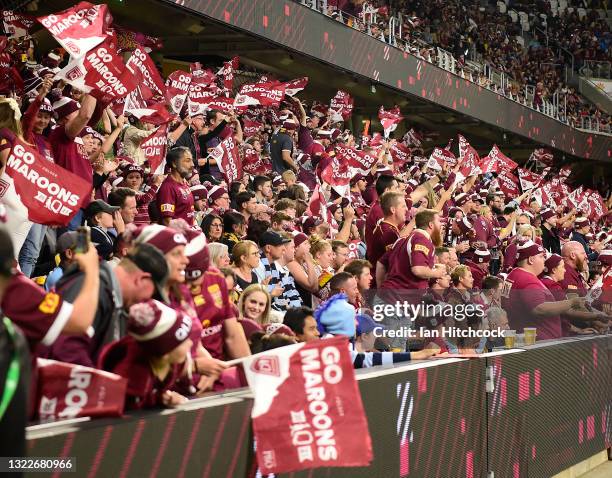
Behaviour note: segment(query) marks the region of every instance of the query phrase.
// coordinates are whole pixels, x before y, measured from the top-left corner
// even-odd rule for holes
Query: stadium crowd
[[[4,189],[0,201],[6,226],[0,230],[0,303],[7,331],[14,324],[25,334],[36,372],[38,358],[102,369],[128,378],[126,407],[139,408],[176,405],[192,397],[245,385],[242,374],[226,362],[283,345],[341,335],[349,338],[356,368],[432,357],[441,352],[478,352],[501,344],[477,339],[379,339],[381,330],[397,328],[402,322],[394,316],[374,321],[372,291],[420,291],[429,303],[481,304],[486,314],[467,318],[417,317],[417,324],[429,329],[449,325],[477,329],[537,327],[539,339],[610,332],[610,302],[589,292],[608,286],[611,266],[609,196],[567,185],[567,175],[552,165],[535,188],[521,181],[522,191],[511,193],[502,177],[518,166],[495,148],[482,160],[462,137],[458,158],[448,149],[437,148],[428,160],[412,130],[395,138],[393,132],[351,131],[347,121],[352,103],[335,99],[338,111],[321,100],[307,105],[286,87],[275,105],[256,104],[191,110],[188,104],[172,115],[171,80],[162,99],[148,98],[147,108],[160,104],[165,114],[119,113],[93,89],[88,93],[78,90],[59,71],[68,59],[57,49],[36,62],[32,50],[20,71],[25,87],[22,95],[0,99],[0,152]],[[25,190],[18,191],[16,155],[28,146],[39,163],[50,162],[87,182],[92,193],[62,226],[36,223],[24,216]],[[232,95],[233,66],[225,64],[217,73],[194,63],[190,76],[206,79],[210,88]],[[146,142],[162,133],[162,162],[154,166]],[[45,414],[45,405],[32,400],[31,416]],[[262,77],[266,90],[282,84]],[[402,116],[391,117],[396,127]]]
[[[552,12],[550,0],[509,2],[507,10],[500,11],[496,1],[483,2],[478,0],[462,1],[381,0],[368,2],[357,0],[328,1],[328,14],[344,21],[351,26],[387,42],[397,42],[397,35],[401,43],[397,45],[426,60],[437,64],[438,47],[450,53],[457,61],[457,73],[488,88],[493,89],[516,101],[523,103],[527,101],[536,109],[541,109],[544,101],[552,102],[556,94],[560,98],[559,118],[571,125],[582,127],[581,119],[588,117],[599,124],[601,130],[608,130],[612,125],[610,116],[596,107],[566,83],[565,68],[581,69],[589,61],[608,62],[612,61],[612,34],[605,18],[600,17],[598,10],[603,8],[602,2],[569,1],[566,10]],[[465,63],[469,58],[509,76],[510,80],[499,83],[493,82],[484,69],[477,70]],[[527,12],[529,20],[528,38],[524,33],[515,11]],[[578,8],[584,9],[584,16],[579,13]],[[516,14],[511,17],[508,11],[512,11]],[[526,86],[533,88],[527,93]],[[397,17],[402,19],[400,27]]]

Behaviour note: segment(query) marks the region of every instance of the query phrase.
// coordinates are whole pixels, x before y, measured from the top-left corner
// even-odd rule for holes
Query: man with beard
[[[166,160],[167,164],[170,169],[170,173],[161,185],[157,193],[156,200],[164,225],[168,225],[171,219],[183,218],[190,226],[193,226],[195,217],[194,200],[187,179],[193,172],[193,157],[188,147],[181,146],[170,149],[166,156]]]
[[[570,241],[565,244],[562,249],[563,262],[565,263],[565,272],[563,280],[560,283],[569,298],[573,293],[582,296],[586,295],[589,287],[582,273],[588,271],[588,259],[582,244],[576,241]],[[579,309],[569,311],[563,316],[578,328],[584,328],[593,327],[600,330],[606,330],[608,317],[604,314],[595,310],[588,310],[583,307]]]
[[[400,239],[384,256],[381,260],[386,267],[388,272],[382,285],[382,289],[427,289],[429,279],[441,277],[446,274],[446,270],[442,268],[434,269],[435,257],[435,248],[441,245],[442,241],[439,211],[427,209],[415,214],[415,224],[416,228],[408,237]]]

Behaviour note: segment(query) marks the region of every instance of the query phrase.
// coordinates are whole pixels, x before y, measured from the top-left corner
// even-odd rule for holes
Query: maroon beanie
[[[563,260],[563,259],[560,255],[556,254],[552,254],[546,259],[545,263],[545,267],[544,272],[547,273],[551,273]]]
[[[302,243],[308,240],[308,236],[307,235],[301,232],[296,232],[293,238],[295,248],[299,247]]]
[[[53,103],[53,110],[58,120],[59,120],[80,109],[80,107],[78,103],[72,99],[67,97],[62,97]]]
[[[517,245],[516,261],[519,262],[528,258],[545,252],[544,248],[540,245],[530,240],[528,240]]]
[[[542,221],[545,221],[556,215],[552,209],[545,209],[540,213]]]
[[[474,251],[474,261],[477,263],[489,263],[491,258],[491,254],[489,250],[483,248],[479,248]]]
[[[189,258],[189,263],[186,268],[185,272],[187,280],[194,280],[200,277],[208,270],[210,263],[210,258],[206,238],[204,234],[200,234],[188,243],[185,250],[185,255]]]
[[[183,343],[189,337],[192,326],[191,318],[182,312],[169,307],[157,300],[148,300],[148,301],[132,305],[129,310],[129,317],[127,327],[128,333],[146,350],[153,355],[162,356],[170,352]]]
[[[156,224],[144,226],[141,230],[136,231],[136,243],[148,243],[157,247],[164,255],[176,247],[182,245],[187,245],[188,242],[184,234],[168,227]]]

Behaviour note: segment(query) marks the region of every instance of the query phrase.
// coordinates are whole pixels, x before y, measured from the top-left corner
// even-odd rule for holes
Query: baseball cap
[[[169,299],[164,290],[165,285],[168,277],[169,271],[165,257],[159,249],[153,245],[146,243],[135,245],[126,256],[130,260],[141,270],[150,274],[156,290],[157,294],[165,303],[169,303]]]
[[[375,322],[369,315],[363,314],[358,314],[356,318],[357,320],[357,327],[356,332],[357,336],[364,334],[369,333],[377,329],[384,329],[385,327],[379,323]]]
[[[78,233],[75,231],[69,231],[64,233],[57,239],[56,246],[56,253],[62,253],[69,249],[70,249],[76,246]]]
[[[103,200],[98,199],[93,201],[86,207],[85,212],[86,217],[92,217],[101,212],[104,212],[112,215],[121,208],[117,206],[111,206]]]
[[[259,240],[259,244],[262,248],[268,245],[274,246],[278,246],[286,244],[292,241],[291,239],[285,238],[276,232],[272,231],[265,231],[261,236]]]

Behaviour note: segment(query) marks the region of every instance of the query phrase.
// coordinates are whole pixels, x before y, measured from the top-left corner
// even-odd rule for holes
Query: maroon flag
[[[457,161],[456,157],[452,152],[447,149],[438,148],[436,147],[433,151],[428,162],[427,166],[435,170],[441,171],[442,167],[445,163],[452,166],[456,165]]]
[[[332,121],[346,121],[351,115],[353,110],[354,102],[353,98],[346,91],[338,90],[336,94],[331,100],[329,108],[330,112],[332,115]]]
[[[126,66],[121,57],[117,55],[109,42],[105,41],[92,49],[83,56],[74,59],[56,75],[76,88],[92,95],[101,100],[108,102],[125,96],[135,89],[138,84],[138,80]]]
[[[37,359],[38,382],[36,389],[36,409],[41,420],[62,419],[69,419],[83,416],[90,417],[119,417],[123,414],[127,383],[127,379],[115,374],[98,369],[51,360]]]
[[[571,192],[568,196],[568,199],[575,208],[577,208],[581,201],[582,201],[583,187],[582,185],[572,191]]]
[[[373,458],[371,440],[362,402],[355,378],[347,337],[336,337],[328,339],[286,346],[244,358],[243,366],[250,387],[254,395],[254,405],[252,411],[253,428],[257,445],[257,460],[262,474],[289,472],[322,467],[367,466]]]
[[[231,92],[233,88],[234,72],[238,68],[239,64],[239,56],[235,56],[229,61],[224,63],[222,68],[220,68],[216,75],[223,78],[223,84],[226,89]]]
[[[306,212],[307,215],[320,217],[326,222],[328,222],[328,214],[326,204],[326,200],[318,184],[314,189],[309,202],[308,208]]]
[[[260,132],[263,125],[261,122],[255,121],[245,118],[243,118],[243,133],[246,138],[256,135]]]
[[[205,83],[203,76],[198,78],[192,78],[188,91],[188,109],[190,115],[203,114],[209,107],[210,102],[217,98],[220,92],[219,88],[214,82],[210,83]]]
[[[242,167],[243,171],[253,176],[258,175],[266,175],[272,171],[272,165],[268,161],[264,161],[261,155],[255,150],[249,147],[243,148],[242,161]]]
[[[350,167],[348,162],[344,160],[341,156],[337,154],[333,157],[331,162],[325,167],[321,173],[321,179],[323,181],[331,186],[342,196],[348,195],[350,181],[354,174],[354,169]]]
[[[403,144],[398,142],[393,142],[390,149],[390,153],[393,161],[394,169],[397,171],[401,171],[407,163],[411,162],[411,150]]]
[[[112,22],[112,16],[106,4],[94,5],[88,2],[83,1],[72,7],[57,13],[36,18],[42,25],[47,28],[60,45],[74,58],[82,57],[95,47],[107,39],[109,28]]]
[[[554,162],[554,158],[553,154],[549,151],[543,148],[538,148],[533,151],[529,159],[537,163],[547,166],[552,166],[553,162]]]
[[[185,102],[189,89],[190,84],[192,80],[192,75],[181,70],[178,70],[171,73],[166,80],[166,98],[175,114],[180,114],[182,108]]]
[[[519,177],[521,188],[524,192],[533,189],[537,187],[543,182],[544,178],[541,176],[528,170],[519,167],[518,170]]]
[[[519,196],[521,193],[518,184],[518,179],[510,172],[504,169],[497,177],[498,184],[500,188],[504,193],[507,198],[513,198]]]
[[[413,129],[415,128],[411,128],[404,136],[402,140],[406,146],[411,147],[420,148],[422,145],[422,136]]]
[[[263,83],[247,84],[243,86],[235,97],[234,106],[243,109],[249,106],[265,106],[278,107],[285,96],[285,85],[282,83],[278,83]]]
[[[459,134],[459,160],[461,164],[460,172],[465,178],[478,174],[482,172],[479,166],[481,161],[477,152],[463,136]]]
[[[7,160],[5,172],[12,179],[16,192],[27,211],[28,218],[31,222],[47,225],[66,226],[79,209],[91,199],[92,184],[77,175],[42,157],[35,148],[17,138]]]
[[[133,52],[126,64],[126,67],[144,83],[149,89],[153,91],[154,95],[158,99],[164,98],[166,89],[163,78],[162,78],[153,61],[144,49],[138,46]]]
[[[211,151],[210,155],[215,159],[219,168],[223,173],[228,185],[235,180],[241,179],[243,175],[242,166],[235,141],[231,135],[224,140],[215,148]]]
[[[378,113],[378,117],[383,127],[384,131],[385,138],[388,138],[391,132],[395,131],[396,128],[403,118],[401,115],[400,110],[398,106],[396,106],[390,110],[386,111],[382,105],[381,105]]]
[[[141,148],[150,165],[150,169],[153,174],[163,174],[165,167],[165,160],[167,145],[167,125],[162,125],[144,141],[141,144]]]
[[[518,164],[513,161],[502,153],[496,145],[494,145],[489,153],[486,157],[482,159],[480,166],[483,173],[495,172],[498,173],[504,169],[511,171],[517,168]]]
[[[35,22],[35,18],[28,15],[19,14],[12,11],[2,11],[2,19],[5,33],[8,34],[9,38],[20,38],[27,35],[30,29]]]
[[[301,91],[307,86],[309,79],[308,77],[304,77],[296,79],[291,81],[284,83],[285,87],[285,94],[292,97],[296,94]]]
[[[350,169],[351,176],[358,172],[362,174],[367,175],[377,160],[377,156],[364,151],[360,151],[350,147],[344,146],[336,146],[334,150],[335,152],[334,160],[338,163],[336,166],[336,171],[344,171],[345,167]],[[334,184],[331,182],[326,180],[330,184]],[[339,186],[344,184],[335,184]]]

